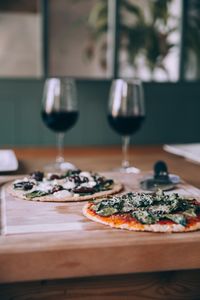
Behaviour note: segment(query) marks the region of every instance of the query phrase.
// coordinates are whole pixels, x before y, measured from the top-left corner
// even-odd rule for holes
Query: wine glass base
[[[63,162],[58,162],[50,163],[44,166],[44,171],[49,172],[58,172],[60,173],[65,172],[69,170],[76,170],[77,168],[76,166],[69,162],[65,162],[65,161]]]
[[[137,168],[132,166],[128,166],[130,167],[122,167],[114,169],[114,171],[122,173],[131,174],[139,174],[141,172],[140,169]]]

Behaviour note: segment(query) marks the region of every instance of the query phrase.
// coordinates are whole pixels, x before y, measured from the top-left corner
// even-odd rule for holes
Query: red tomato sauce
[[[143,226],[144,224],[141,223],[129,213],[120,213],[109,216],[101,216],[91,209],[92,203],[88,206],[89,211],[90,209],[90,214],[97,217],[103,221],[112,222],[116,224],[135,224]],[[196,216],[198,217],[188,217],[187,219],[187,223],[186,227],[189,227],[197,223],[198,222],[200,222],[200,213]],[[171,220],[165,219],[160,220],[154,224],[166,225],[170,225],[177,224],[177,223]],[[200,205],[199,201],[198,203],[197,201],[198,205]]]

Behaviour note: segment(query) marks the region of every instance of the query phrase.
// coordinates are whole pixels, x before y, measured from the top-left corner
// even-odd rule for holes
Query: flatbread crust
[[[126,221],[128,220],[120,215],[114,215],[107,217],[98,215],[94,211],[90,209],[92,203],[88,202],[83,208],[83,213],[85,216],[93,221],[110,226],[110,227],[120,229],[124,229],[132,231],[138,231],[159,232],[167,233],[180,232],[184,232],[195,231],[199,229],[200,229],[200,217],[196,218],[191,218],[191,222],[185,226],[179,225],[181,224],[176,224],[171,221],[164,222],[166,223],[164,224],[158,224],[160,223],[150,225],[142,224],[135,219],[130,220]]]
[[[89,195],[80,196],[76,196],[76,194],[72,196],[57,197],[56,198],[54,194],[38,197],[37,197],[30,199],[25,197],[24,192],[25,191],[18,190],[14,190],[13,187],[13,183],[10,183],[7,187],[7,192],[11,195],[18,198],[23,199],[30,201],[52,202],[73,202],[90,200],[97,199],[102,197],[106,197],[110,195],[115,194],[119,192],[123,189],[123,185],[120,183],[114,182],[112,189],[105,191],[99,192]]]

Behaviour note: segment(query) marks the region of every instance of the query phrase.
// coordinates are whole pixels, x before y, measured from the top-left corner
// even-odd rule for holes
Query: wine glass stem
[[[64,134],[65,133],[57,133],[57,147],[58,153],[56,158],[56,162],[59,163],[60,163],[64,162],[63,151]]]
[[[129,146],[130,142],[130,136],[123,136],[122,139],[122,156],[123,154],[122,163],[122,168],[124,168],[124,169],[129,167],[130,165],[128,155]]]

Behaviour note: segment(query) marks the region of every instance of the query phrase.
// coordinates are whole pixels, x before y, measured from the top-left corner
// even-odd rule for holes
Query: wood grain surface
[[[200,280],[200,270],[194,271],[177,271],[169,272],[147,273],[111,276],[70,279],[66,280],[33,282],[17,284],[8,284],[0,285],[0,299],[3,300],[14,300],[12,299],[23,300],[27,299],[36,300],[101,300],[172,300],[200,300],[200,288],[199,284]]]
[[[80,235],[79,230],[68,230],[52,232],[42,232],[0,235],[0,282],[38,281],[27,283],[5,284],[0,285],[0,299],[106,299],[200,299],[200,270],[200,232],[172,234],[140,233],[134,233],[123,230],[112,229],[84,220],[84,225],[87,230],[83,230]],[[177,174],[183,179],[200,189],[199,166],[186,161],[182,158],[166,153],[159,147],[136,147],[131,150],[131,162],[142,170],[147,171],[151,169],[155,161],[161,159],[167,162],[170,172]],[[65,150],[65,157],[82,169],[101,171],[108,171],[120,164],[121,154],[120,148],[74,148]],[[55,149],[15,149],[21,168],[15,173],[20,174],[39,169],[54,158]],[[68,210],[68,204],[62,205],[56,210],[56,215],[60,215],[63,223],[63,218]],[[18,217],[20,214],[16,207],[16,212],[10,220],[8,228],[18,220],[18,224],[25,220]],[[11,179],[7,174],[1,174],[0,183]],[[45,211],[48,216],[49,208],[41,211],[43,216]],[[10,215],[13,208],[11,204],[9,213]],[[69,278],[57,281],[50,279],[60,279]],[[27,218],[26,222],[33,222]],[[39,281],[48,279],[51,281]]]
[[[191,269],[200,267],[200,257],[198,254],[200,250],[200,231],[192,233],[167,234],[135,232],[129,232],[125,230],[113,229],[104,225],[90,221],[81,214],[83,203],[46,203],[26,201],[11,197],[5,194],[2,198],[4,204],[2,208],[2,213],[4,221],[4,225],[3,232],[8,235],[0,239],[0,263],[1,267],[0,278],[1,282],[41,279],[65,278],[87,276],[153,271],[158,271],[182,269]],[[133,190],[138,189],[138,182],[141,174],[137,177],[131,174],[122,176],[122,182],[127,190]],[[195,196],[199,196],[199,190],[184,183],[179,185],[177,191],[181,193]],[[119,180],[120,174],[112,174],[112,176]],[[177,252],[183,252],[182,255],[177,257]]]

